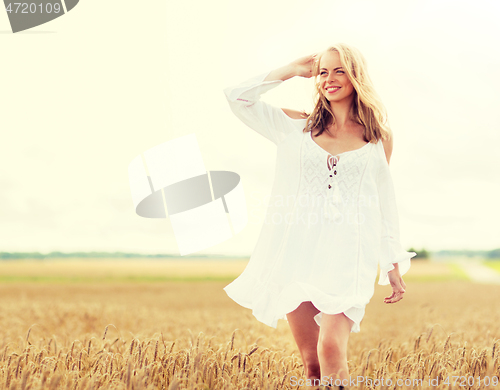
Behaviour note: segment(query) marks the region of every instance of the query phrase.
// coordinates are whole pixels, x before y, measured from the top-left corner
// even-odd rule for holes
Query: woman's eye
[[[336,72],[339,73],[343,74],[344,72],[340,70]]]

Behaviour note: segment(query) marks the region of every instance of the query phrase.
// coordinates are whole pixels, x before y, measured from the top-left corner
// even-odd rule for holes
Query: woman
[[[322,383],[345,385],[350,382],[347,362],[347,345],[350,332],[359,332],[366,305],[373,295],[378,264],[381,270],[378,284],[392,286],[392,294],[383,300],[387,303],[395,303],[402,299],[406,286],[402,278],[410,267],[410,260],[417,253],[404,251],[399,241],[399,221],[389,163],[393,146],[393,136],[385,121],[385,112],[368,76],[365,61],[357,49],[344,44],[337,44],[318,54],[313,54],[224,90],[233,113],[247,125],[277,145],[277,153],[275,179],[264,225],[247,267],[241,275],[223,290],[238,304],[251,309],[258,320],[276,328],[279,317],[287,320],[300,351],[307,379],[321,379]],[[295,76],[315,78],[316,97],[314,111],[310,114],[290,109],[279,109],[260,100],[260,95]]]

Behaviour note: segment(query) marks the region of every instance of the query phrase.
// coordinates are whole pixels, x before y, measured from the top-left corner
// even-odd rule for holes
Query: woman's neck
[[[352,100],[350,101],[330,102],[330,107],[334,115],[335,119],[335,123],[334,129],[339,130],[349,126],[352,122],[350,115]]]

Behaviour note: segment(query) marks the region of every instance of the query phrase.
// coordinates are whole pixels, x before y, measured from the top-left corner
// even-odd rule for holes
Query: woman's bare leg
[[[305,371],[306,378],[311,380],[316,379],[320,380],[320,365],[317,351],[318,341],[320,329],[313,317],[320,312],[310,301],[306,302],[302,302],[297,309],[287,314],[287,319],[301,355]]]
[[[349,374],[347,362],[347,348],[348,340],[352,326],[354,322],[343,313],[332,315],[323,313],[321,321],[318,344],[317,348],[321,371],[322,378],[329,377],[328,383],[340,385],[341,384],[339,380],[335,384],[335,379],[344,380],[344,384],[349,382]]]

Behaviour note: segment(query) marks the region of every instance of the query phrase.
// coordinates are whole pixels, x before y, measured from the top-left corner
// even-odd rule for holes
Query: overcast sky
[[[7,14],[0,15],[2,61],[0,169],[0,251],[118,251],[152,253],[179,253],[169,220],[144,219],[134,213],[128,178],[128,165],[133,158],[153,146],[195,132],[206,169],[235,171],[241,176],[250,219],[246,228],[232,239],[201,252],[249,255],[257,240],[266,209],[256,203],[270,192],[274,174],[275,146],[243,124],[232,114],[221,90],[340,41],[358,47],[367,59],[370,75],[387,108],[395,139],[391,165],[400,216],[401,240],[405,248],[448,249],[491,249],[500,247],[499,166],[500,126],[498,122],[500,79],[500,1],[417,0],[400,1],[211,1],[155,1],[140,5],[116,0],[101,2],[83,0],[68,15],[23,33],[11,34]],[[278,107],[312,110],[312,79],[294,78],[265,94],[262,99]]]

